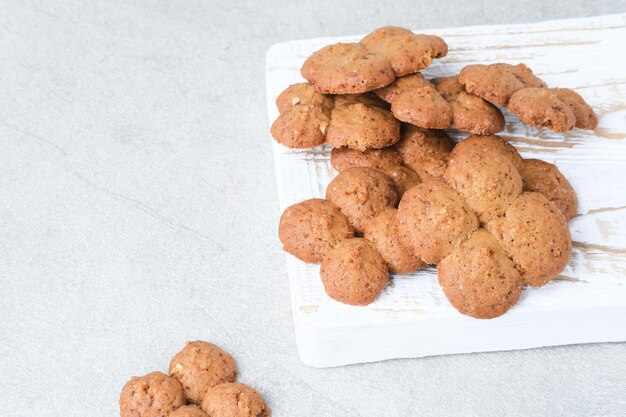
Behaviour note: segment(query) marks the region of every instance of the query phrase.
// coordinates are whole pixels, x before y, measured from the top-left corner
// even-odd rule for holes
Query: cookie
[[[442,178],[446,167],[448,157],[454,146],[454,142],[442,131],[428,130],[417,128],[410,125],[404,125],[402,131],[402,136],[401,141],[395,146],[401,156],[403,163],[417,173],[422,180],[435,179]]]
[[[217,346],[207,342],[201,341],[193,341],[186,344],[184,348],[175,355],[171,361],[169,367],[169,374],[181,382],[187,398],[191,403],[200,404],[205,392],[210,388],[216,385],[228,382],[236,381],[237,371],[233,358],[227,353]]]
[[[363,167],[354,167],[342,172],[330,182],[326,190],[326,199],[334,203],[348,219],[357,232],[363,232],[368,222],[374,217],[388,207],[395,207],[399,199],[394,184],[391,179],[381,172],[375,169]]]
[[[553,88],[549,90],[556,95],[558,99],[568,105],[574,114],[576,120],[575,125],[576,128],[585,129],[595,129],[598,124],[598,118],[593,110],[577,92],[571,89],[563,88]]]
[[[556,205],[568,221],[576,216],[578,205],[577,197],[571,185],[555,165],[538,159],[527,159],[522,162],[520,171],[523,182],[524,191],[537,192],[542,194]]]
[[[498,153],[507,158],[518,170],[521,169],[522,163],[522,157],[514,147],[502,138],[496,135],[472,135],[456,144],[449,157],[449,158],[453,158],[460,153],[469,152],[471,148],[487,154]]]
[[[398,224],[401,239],[404,244],[413,249],[415,255],[427,263],[436,264],[453,250],[462,241],[471,235],[479,226],[478,218],[459,193],[448,185],[440,181],[432,180],[420,184],[407,191],[400,202],[398,209]]]
[[[372,98],[365,96],[338,97],[335,100],[335,106],[332,112],[325,143],[335,148],[346,147],[361,151],[365,151],[372,148],[377,149],[386,147],[397,143],[400,138],[400,127],[399,123],[388,110],[381,106]]]
[[[451,125],[455,128],[477,134],[486,135],[497,133],[504,129],[505,122],[503,114],[497,107],[480,97],[466,92],[463,86],[458,80],[458,76],[450,76],[431,80],[435,88],[444,99],[450,103],[452,115],[452,120]]]
[[[387,284],[389,279],[389,274],[385,260],[368,240],[361,238],[354,238],[343,241],[332,250],[328,252],[321,264],[320,274],[326,293],[335,300],[349,305],[366,305],[372,303],[379,295]]]
[[[533,192],[525,192],[518,197],[507,209],[504,216],[495,219],[485,225],[514,262],[525,283],[535,286],[542,286],[561,272],[567,264],[571,254],[572,246],[569,230],[566,219],[556,205],[541,194]]]
[[[498,216],[504,214],[507,208],[522,192],[522,179],[520,173],[509,159],[497,152],[483,152],[479,149],[466,147],[459,151],[453,151],[450,158],[444,175],[446,182],[460,194],[471,209],[477,214],[480,221],[485,223]]]
[[[364,237],[373,243],[386,262],[390,271],[401,274],[406,274],[414,272],[421,268],[424,264],[419,258],[414,255],[413,251],[406,247],[401,241],[398,229],[397,216],[397,209],[391,208],[387,208],[373,219],[367,226],[364,233]]]
[[[496,240],[485,229],[479,229],[453,250],[451,254],[444,258],[437,267],[439,283],[449,301],[460,313],[481,319],[488,319],[500,316],[504,313],[519,300],[522,289],[522,280],[512,261],[508,257]]]
[[[497,63],[489,65],[477,64],[464,67],[459,74],[458,81],[464,86],[466,91],[470,93],[478,96],[496,105],[506,106],[513,93],[523,88],[530,87],[545,87],[545,83],[533,74],[531,70],[525,64],[512,65],[504,63]]]
[[[261,396],[256,390],[249,386],[239,383],[225,383],[208,389],[200,406],[209,417],[269,417],[271,412]]]
[[[415,34],[409,30],[398,27],[388,26],[377,29],[362,39],[360,43],[370,52],[378,55],[385,56],[390,62],[397,77],[414,73],[428,66],[432,63],[433,58],[439,58],[447,55],[448,47],[441,37],[431,35]]]
[[[167,417],[170,412],[186,404],[186,399],[184,391],[179,381],[160,372],[152,372],[140,377],[132,377],[124,386],[119,397],[120,413],[120,417]]]
[[[525,123],[529,125],[546,127],[556,132],[563,132],[568,131],[574,128],[576,123],[576,118],[572,109],[553,92],[545,88],[526,88],[516,91],[511,97],[508,107],[509,111]]]
[[[208,415],[203,411],[201,409],[194,406],[189,405],[187,406],[183,406],[170,413],[167,417],[208,417]]]
[[[276,98],[276,105],[279,113],[283,113],[298,105],[305,106],[315,106],[330,109],[334,108],[334,98],[331,96],[318,93],[312,85],[308,83],[298,83],[289,86]]]
[[[352,167],[358,166],[382,169],[399,165],[403,162],[400,155],[396,149],[392,147],[377,149],[369,149],[363,152],[348,148],[344,147],[340,148],[333,148],[331,152],[330,163],[339,172],[340,172]]]
[[[321,261],[326,252],[335,246],[341,241],[354,236],[354,230],[337,206],[329,201],[321,199],[310,199],[291,206],[284,211],[279,222],[279,238],[283,245],[285,251],[308,263],[316,263]]]
[[[417,73],[412,75],[396,79],[396,81],[388,86],[374,92],[384,100],[391,103],[391,110],[394,116],[399,120],[423,128],[444,129],[450,126],[453,114],[451,105],[443,98],[431,83],[424,78],[422,74]]]
[[[381,169],[393,182],[395,186],[399,198],[401,198],[407,190],[420,183],[421,179],[419,175],[411,169],[405,166],[395,166],[387,168]]]
[[[301,69],[302,76],[312,84],[318,92],[328,94],[353,94],[367,92],[387,85],[394,81],[396,75],[390,62],[385,56],[369,52],[366,47],[358,43],[337,43],[323,48],[312,54],[304,63]]]

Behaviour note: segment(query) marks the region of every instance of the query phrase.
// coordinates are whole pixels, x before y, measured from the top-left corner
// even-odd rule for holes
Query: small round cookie
[[[193,341],[186,344],[184,348],[175,355],[171,361],[169,367],[169,371],[170,375],[178,380],[183,386],[187,398],[191,403],[200,404],[205,393],[208,389],[216,385],[228,382],[236,381],[237,371],[233,358],[216,345],[203,341]]]
[[[325,95],[317,92],[311,84],[307,83],[297,83],[289,86],[277,97],[276,104],[280,113],[283,113],[295,106],[300,105],[320,106],[331,110],[334,105],[334,100],[332,96]]]
[[[486,224],[487,228],[509,255],[520,273],[525,283],[535,286],[542,286],[561,272],[568,263],[572,249],[572,243],[566,219],[556,206],[541,194],[533,192],[526,192],[521,195],[508,207],[504,216],[495,219]]]
[[[381,255],[368,240],[361,238],[352,238],[344,241],[328,252],[321,265],[320,276],[326,292],[332,299],[346,304],[363,306],[372,303],[379,295],[387,284],[389,279],[389,275],[386,262]]]
[[[186,398],[182,387],[179,381],[160,372],[152,372],[140,377],[132,377],[124,386],[121,392],[119,400],[120,412],[120,417],[166,417],[172,411],[182,406],[186,403]]]
[[[411,169],[405,166],[398,165],[387,168],[381,169],[393,182],[395,186],[399,198],[401,198],[407,190],[420,183],[421,179],[419,175]]]
[[[369,99],[343,103],[337,99],[332,113],[326,137],[326,143],[334,148],[345,147],[362,151],[373,148],[377,149],[386,147],[397,143],[400,138],[400,124],[393,116],[391,112],[377,105],[372,105]]]
[[[466,130],[472,133],[485,135],[492,134],[502,131],[505,125],[504,116],[498,108],[482,98],[466,92],[458,80],[458,76],[438,78],[431,80],[434,86],[444,99],[450,103],[452,111],[452,127],[462,130]]]
[[[278,118],[274,121],[271,127],[271,133],[273,138],[279,143],[287,147],[300,149],[318,146],[324,143],[328,127],[330,123],[330,111],[322,111],[321,107],[312,105],[297,105],[280,114]]]
[[[525,159],[522,163],[520,171],[522,176],[524,191],[537,192],[543,194],[546,198],[554,203],[569,221],[576,215],[578,204],[576,195],[571,185],[555,165],[538,159]]]
[[[594,111],[576,91],[566,88],[551,88],[550,91],[560,100],[569,106],[574,114],[576,120],[575,127],[582,129],[595,129],[598,124],[598,119]]]
[[[449,157],[450,160],[460,153],[470,152],[470,148],[489,154],[495,153],[499,153],[503,156],[509,159],[516,169],[521,169],[522,163],[522,158],[516,148],[500,137],[496,135],[472,135],[456,144]]]
[[[206,413],[199,408],[191,405],[186,405],[188,406],[183,406],[170,413],[167,417],[209,417]]]
[[[398,78],[392,83],[385,87],[375,90],[374,93],[383,100],[388,103],[392,103],[405,92],[431,86],[433,85],[420,73],[415,74],[409,75]]]
[[[361,44],[366,47],[368,51],[384,56],[390,61],[395,73],[398,77],[417,72],[431,64],[433,58],[437,58],[445,56],[448,50],[447,45],[441,37],[431,35],[415,34],[408,30],[400,27],[387,26],[378,29],[374,31],[361,40]]]
[[[342,172],[330,182],[326,190],[326,199],[334,203],[348,219],[357,232],[363,232],[368,222],[374,217],[388,207],[396,207],[398,200],[398,195],[393,182],[388,176],[375,169],[363,167],[354,167]]]
[[[321,261],[326,252],[335,246],[341,241],[354,236],[354,230],[337,206],[329,201],[321,199],[309,199],[291,206],[284,210],[279,222],[279,238],[287,252],[308,263],[316,263]]]
[[[413,251],[406,247],[401,241],[398,229],[397,216],[397,209],[391,208],[387,208],[372,220],[367,226],[364,233],[364,237],[374,244],[376,248],[386,261],[390,271],[401,274],[406,274],[414,272],[421,268],[424,264],[419,258],[414,255]]]
[[[476,95],[496,105],[506,106],[513,93],[525,87],[545,87],[545,83],[533,74],[531,70],[525,64],[512,65],[504,63],[495,63],[497,64],[485,65],[481,64],[469,65],[463,68],[459,75],[458,81],[464,85],[466,91]]]
[[[414,250],[414,254],[427,263],[436,264],[447,255],[462,241],[471,235],[479,226],[478,219],[459,193],[443,182],[432,180],[420,184],[412,188],[405,193],[398,208],[398,220],[400,236],[403,243]]]
[[[466,147],[461,151],[452,153],[444,176],[449,185],[461,194],[470,208],[477,214],[481,223],[485,223],[497,216],[504,214],[507,208],[522,192],[523,185],[521,175],[508,158],[497,152],[487,153],[478,149]]]
[[[256,390],[247,385],[239,383],[225,383],[208,389],[201,404],[201,408],[210,417],[269,417],[271,412],[261,396]]]
[[[518,117],[525,123],[532,126],[541,126],[546,127],[556,132],[563,132],[571,130],[576,126],[576,118],[571,108],[565,103],[559,99],[557,95],[550,90],[545,88],[524,88],[517,91],[511,96],[508,107],[509,111]]]
[[[363,152],[345,147],[340,148],[333,148],[331,152],[330,163],[339,173],[351,167],[359,166],[382,169],[399,165],[403,162],[400,155],[396,149],[392,147],[377,149],[369,149]]]
[[[395,146],[401,156],[403,163],[418,174],[422,180],[435,179],[442,178],[447,164],[448,157],[454,146],[454,142],[442,131],[428,130],[422,129],[409,125],[404,125],[402,132],[402,140]]]
[[[305,79],[312,83],[318,92],[328,94],[351,94],[362,93],[383,87],[394,81],[395,75],[390,62],[385,56],[370,53],[363,45],[356,43],[339,43],[327,46],[315,52],[306,60],[301,69],[301,73]]]
[[[479,229],[467,240],[463,242],[449,255],[441,261],[437,268],[439,283],[449,301],[460,313],[481,319],[491,319],[502,315],[520,299],[522,288],[522,280],[512,261],[508,257],[495,239],[485,229]]]

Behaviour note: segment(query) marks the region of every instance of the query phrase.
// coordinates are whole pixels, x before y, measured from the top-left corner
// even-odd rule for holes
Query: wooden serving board
[[[460,314],[449,304],[437,283],[435,269],[429,268],[410,275],[396,275],[378,300],[366,307],[352,307],[335,302],[326,295],[319,277],[319,266],[306,264],[287,254],[287,261],[298,351],[303,362],[313,367],[326,367],[388,359],[458,353],[521,349],[545,346],[626,340],[626,14],[592,18],[563,20],[531,24],[468,27],[423,31],[444,37],[449,46],[449,54],[423,71],[428,78],[457,74],[463,66],[473,63],[526,63],[551,86],[575,88],[599,114],[600,124],[595,131],[575,131],[565,134],[556,134],[544,129],[528,127],[506,112],[506,130],[501,133],[527,158],[537,158],[556,163],[572,184],[579,198],[579,214],[570,224],[574,248],[570,263],[561,275],[544,287],[525,289],[520,302],[502,317],[490,320],[477,320]],[[336,173],[329,163],[330,148],[322,147],[305,150],[288,149],[272,141],[268,128],[267,141],[273,143],[281,211],[288,206],[305,199],[324,196],[326,186]],[[293,41],[277,44],[268,50],[266,63],[267,99],[270,124],[278,115],[274,102],[279,93],[290,84],[302,81],[299,70],[306,57],[323,46],[340,41],[357,41],[361,36]],[[467,134],[451,131],[450,135],[458,140]]]

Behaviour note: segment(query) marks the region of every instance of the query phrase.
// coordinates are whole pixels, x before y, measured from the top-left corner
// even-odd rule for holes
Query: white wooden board
[[[289,255],[287,259],[297,345],[301,360],[310,366],[325,367],[396,358],[471,352],[522,349],[543,346],[626,340],[626,18],[626,14],[591,18],[554,21],[531,24],[470,27],[423,31],[444,37],[451,50],[446,58],[437,61],[423,73],[428,77],[452,75],[469,63],[524,62],[551,86],[570,87],[581,93],[598,113],[601,122],[595,131],[575,131],[565,134],[556,134],[543,129],[527,127],[506,112],[506,129],[501,135],[509,139],[524,156],[555,162],[573,185],[580,200],[579,215],[570,224],[575,251],[563,275],[541,288],[525,290],[519,303],[503,316],[492,320],[478,320],[459,314],[448,302],[437,284],[435,270],[427,269],[412,275],[397,275],[376,302],[366,307],[351,307],[331,300],[325,293],[318,275],[319,266],[306,264]],[[290,150],[272,141],[268,131],[267,141],[273,143],[281,211],[287,206],[311,197],[323,197],[326,186],[335,174],[329,162],[329,149]],[[361,36],[293,41],[275,45],[267,52],[267,102],[270,124],[278,115],[274,102],[278,94],[291,83],[303,81],[298,70],[307,56],[328,43],[359,40]],[[449,132],[456,139],[466,136],[457,132]]]

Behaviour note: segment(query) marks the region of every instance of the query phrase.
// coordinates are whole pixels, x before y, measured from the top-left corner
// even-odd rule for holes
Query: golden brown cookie
[[[401,274],[406,274],[414,272],[421,268],[424,264],[419,258],[415,256],[412,250],[404,246],[399,235],[397,219],[397,209],[391,208],[387,208],[373,219],[367,226],[364,233],[364,237],[374,244],[375,247],[386,261],[390,271]]]
[[[507,209],[504,216],[495,219],[485,225],[488,229],[513,260],[525,283],[535,286],[542,286],[561,272],[566,266],[571,254],[572,246],[569,230],[566,219],[556,205],[541,194],[533,192],[525,192],[516,199]]]
[[[537,192],[543,194],[546,198],[554,203],[568,220],[572,219],[576,215],[578,204],[576,195],[571,185],[555,165],[538,159],[527,159],[522,161],[520,172],[522,176],[524,191]]]
[[[393,82],[395,75],[391,64],[385,56],[369,52],[363,45],[356,43],[337,43],[323,48],[315,52],[306,60],[301,69],[302,76],[312,84],[318,92],[329,94],[351,94],[362,93],[380,88]]]
[[[423,181],[430,179],[442,178],[446,167],[448,157],[454,146],[454,142],[442,131],[420,129],[410,125],[403,125],[402,134],[402,139],[396,146],[402,158],[404,164],[409,167],[419,175]]]
[[[453,151],[449,160],[444,176],[449,185],[457,191],[463,197],[470,208],[475,212],[482,223],[488,222],[495,217],[503,214],[507,208],[522,192],[522,179],[518,170],[508,158],[497,152],[486,153],[476,148],[466,147],[459,151]]]
[[[179,381],[160,372],[152,372],[140,377],[132,377],[124,386],[121,392],[119,401],[121,417],[167,417],[170,412],[182,406],[186,403],[185,395],[182,387]]]
[[[458,79],[460,83],[464,85],[466,91],[481,97],[494,104],[502,106],[506,106],[513,93],[523,88],[530,87],[545,87],[545,83],[533,74],[531,70],[525,64],[512,65],[504,63],[498,63],[489,65],[478,64],[465,66],[461,71]]]
[[[403,243],[414,250],[414,254],[427,263],[436,264],[447,255],[462,241],[470,236],[479,226],[478,218],[459,193],[443,182],[432,180],[420,184],[407,191],[400,202],[398,210],[398,217],[400,236]]]
[[[326,190],[326,199],[334,203],[348,219],[357,232],[362,232],[371,219],[388,207],[395,207],[399,199],[394,184],[390,178],[378,170],[364,167],[353,167],[342,172],[330,182]]]
[[[431,83],[424,78],[422,74],[418,73],[404,77],[397,78],[395,82],[386,87],[375,91],[376,94],[384,100],[391,103],[391,110],[394,116],[399,120],[422,128],[443,129],[449,127],[452,122],[452,107],[439,93]]]
[[[420,176],[416,172],[409,168],[405,166],[395,166],[387,168],[381,169],[393,182],[395,186],[399,198],[401,198],[406,191],[414,186],[419,184],[421,180]]]
[[[309,199],[291,206],[284,211],[279,222],[279,238],[287,252],[308,263],[316,263],[321,261],[326,252],[335,246],[341,241],[354,236],[354,230],[337,206],[329,201],[321,199]]]
[[[556,95],[558,99],[568,105],[574,114],[576,120],[575,127],[582,129],[595,129],[598,124],[597,116],[593,110],[577,92],[571,89],[563,88],[553,88],[549,90]]]
[[[321,264],[320,274],[326,293],[335,300],[349,305],[367,305],[374,301],[379,295],[387,284],[389,279],[389,274],[385,260],[368,240],[361,238],[352,238],[344,241],[328,252]]]
[[[448,50],[447,44],[440,37],[431,35],[415,34],[409,30],[398,27],[388,26],[377,29],[362,39],[360,43],[370,52],[379,55],[385,56],[390,62],[397,77],[414,73],[430,65],[433,58],[439,58],[445,56]]]
[[[511,97],[508,107],[509,111],[518,117],[525,123],[529,125],[546,127],[556,132],[563,132],[568,131],[574,128],[576,123],[576,118],[572,109],[553,92],[545,88],[524,88],[515,92]]]
[[[217,346],[207,342],[201,341],[193,341],[186,344],[184,348],[175,355],[171,361],[169,367],[169,371],[170,375],[178,380],[183,386],[187,399],[191,402],[199,405],[206,391],[213,386],[227,382],[232,382],[236,380],[237,370],[233,358],[227,353]]]
[[[522,288],[522,280],[512,261],[508,257],[496,240],[485,229],[479,229],[468,239],[455,248],[450,255],[443,259],[437,267],[439,283],[449,301],[459,312],[476,318],[485,319],[495,318],[502,315],[519,300]]]
[[[239,383],[225,383],[213,387],[207,390],[201,405],[202,410],[210,417],[269,417],[271,412],[261,396],[256,390],[249,386]]]
[[[348,97],[338,96],[335,100],[335,106],[331,113],[331,117],[326,138],[326,143],[334,148],[345,147],[362,151],[373,148],[377,149],[386,147],[395,144],[400,138],[400,127],[399,123],[388,110],[378,104],[373,98],[365,96],[352,96]]]
[[[330,163],[339,172],[340,172],[352,167],[358,166],[382,169],[399,165],[403,162],[400,155],[396,149],[392,147],[377,149],[369,149],[363,152],[348,148],[344,147],[340,148],[333,148],[331,152]]]
[[[499,153],[503,156],[509,159],[512,164],[519,170],[522,164],[522,158],[514,146],[513,146],[497,135],[472,135],[456,144],[449,157],[450,159],[455,157],[457,154],[470,151],[469,148],[478,150],[481,152],[489,154],[495,153]]]
[[[452,127],[462,130],[466,130],[472,133],[485,135],[497,133],[503,130],[505,122],[504,117],[498,108],[482,98],[473,94],[466,92],[463,86],[458,80],[458,76],[445,77],[433,79],[432,83],[441,96],[450,103],[452,114]]]
[[[167,417],[209,417],[206,413],[199,408],[191,405],[186,405],[188,406],[183,406],[170,413]]]
[[[310,106],[318,106],[331,110],[334,105],[334,100],[332,96],[322,94],[317,92],[311,84],[307,83],[297,83],[289,86],[277,97],[276,106],[280,113],[283,113],[294,107],[299,105]]]

